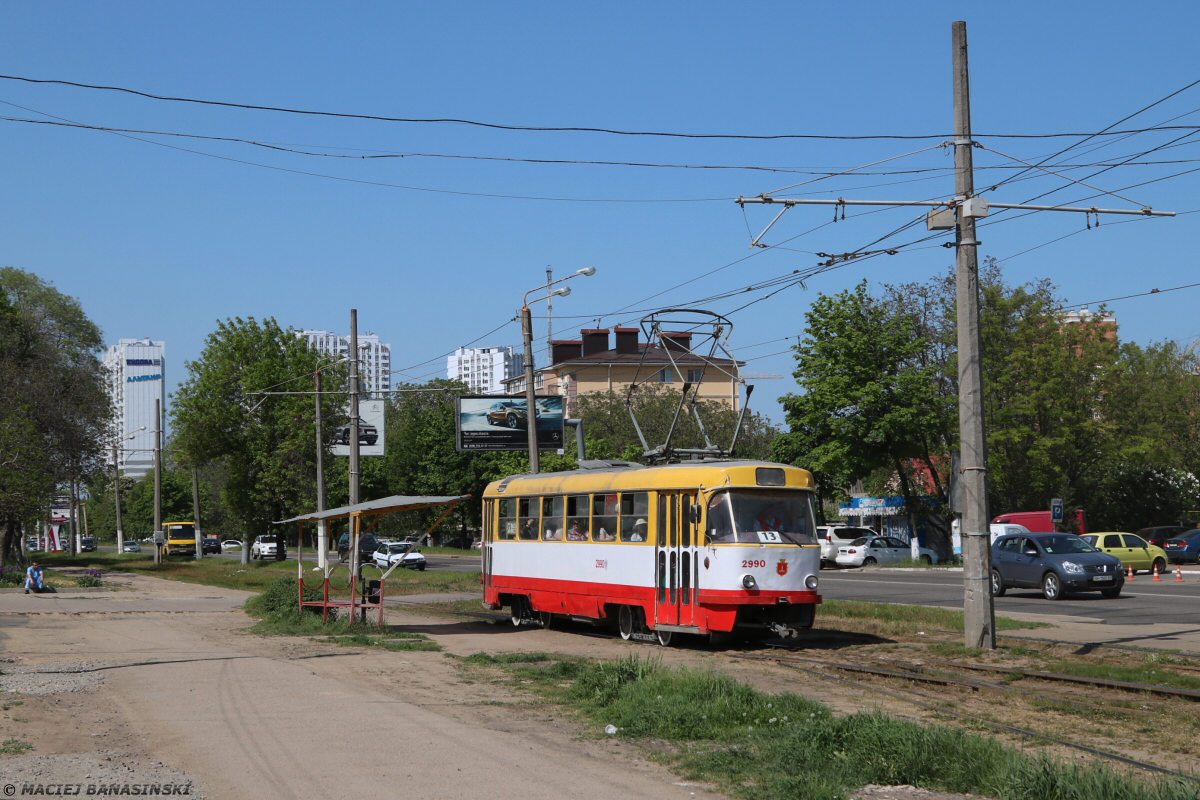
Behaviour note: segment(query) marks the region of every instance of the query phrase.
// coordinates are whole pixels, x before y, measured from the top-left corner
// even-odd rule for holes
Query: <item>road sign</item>
[[[1064,508],[1063,499],[1051,499],[1051,521],[1054,523],[1062,523],[1064,520]]]

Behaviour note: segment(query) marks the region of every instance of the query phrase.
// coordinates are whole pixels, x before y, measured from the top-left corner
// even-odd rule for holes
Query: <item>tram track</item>
[[[728,656],[733,659],[760,661],[777,661],[792,669],[826,680],[850,686],[860,690],[875,692],[928,710],[987,727],[996,731],[1049,742],[1153,773],[1178,777],[1200,782],[1199,778],[1115,753],[1094,748],[1034,731],[1000,723],[935,704],[912,696],[905,692],[888,689],[863,683],[794,664],[789,661],[805,661],[840,668],[836,663],[807,659],[797,659],[781,656],[759,656],[743,654]],[[893,673],[897,677],[912,678],[901,673]]]
[[[789,650],[789,654],[776,653],[714,652],[717,656],[740,661],[773,662],[787,668],[860,690],[879,694],[968,724],[981,726],[997,732],[1052,744],[1148,772],[1185,778],[1200,783],[1200,778],[1134,758],[948,707],[927,692],[902,690],[833,674],[829,671],[843,671],[876,678],[944,689],[959,688],[976,695],[1011,696],[1049,707],[1070,707],[1079,712],[1119,714],[1145,719],[1156,717],[1156,711],[1147,707],[1105,706],[1089,703],[1079,696],[1052,696],[979,677],[970,677],[948,671],[957,670],[1007,675],[1026,680],[1052,682],[1109,692],[1138,692],[1168,699],[1200,700],[1200,692],[1152,684],[1140,684],[1015,667],[986,665],[950,660],[924,658],[918,663],[874,657],[871,663],[820,658],[806,658],[794,655],[796,644],[776,645]],[[453,615],[500,623],[507,621],[507,616],[491,613],[452,611]],[[586,635],[590,638],[620,639],[615,633],[575,628],[570,633]],[[846,637],[839,632],[832,632],[827,636],[815,636],[805,643],[810,646],[828,640],[836,642]],[[1051,646],[1080,646],[1079,643],[1030,637],[1009,637],[1041,642]],[[1168,654],[1162,651],[1117,646],[1116,650]]]

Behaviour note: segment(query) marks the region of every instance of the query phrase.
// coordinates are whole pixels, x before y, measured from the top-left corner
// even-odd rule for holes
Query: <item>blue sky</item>
[[[968,12],[975,132],[992,151],[976,151],[978,168],[1045,158],[1078,139],[1010,139],[986,135],[1098,131],[1200,78],[1196,3],[579,3],[201,3],[6,3],[0,33],[0,74],[126,87],[163,95],[406,118],[459,118],[506,124],[734,134],[947,135],[951,128],[950,23]],[[851,211],[835,225],[829,207],[791,210],[750,259],[749,241],[774,215],[760,206],[744,213],[731,201],[816,177],[789,172],[567,165],[420,157],[352,159],[300,155],[239,144],[0,122],[0,262],[37,273],[80,301],[110,339],[147,336],[167,340],[171,389],[220,318],[274,317],[285,325],[347,331],[350,307],[359,310],[360,327],[392,342],[397,381],[442,376],[446,353],[504,324],[551,264],[559,276],[591,264],[598,275],[572,281],[573,295],[555,304],[556,333],[636,321],[640,309],[683,304],[816,266],[822,253],[852,252],[915,218],[913,210]],[[695,139],[498,130],[450,124],[398,124],[169,103],[108,92],[0,80],[0,116],[247,139],[337,155],[396,153],[735,166],[833,173],[939,144],[940,140]],[[1086,229],[1083,215],[1046,213],[980,229],[981,255],[1000,258],[1011,283],[1050,277],[1070,303],[1080,303],[1193,283],[1198,214]],[[795,387],[788,348],[812,299],[858,283],[925,281],[950,267],[953,251],[929,245],[843,266],[734,314],[733,346],[752,370],[786,377],[758,382],[754,408],[782,421],[776,398]],[[792,191],[856,199],[935,199],[953,195],[952,158],[937,148],[863,171],[936,170],[932,172],[829,178]],[[1191,342],[1200,336],[1196,288],[1111,303],[1126,340]],[[1083,205],[1200,210],[1200,171],[1134,188]],[[1087,165],[1151,150],[1189,132],[1182,130],[1089,141],[1062,160]],[[1095,192],[1042,175],[986,193],[994,201],[1076,202]],[[1200,124],[1198,85],[1119,127]],[[1119,167],[1088,181],[1111,191],[1195,169],[1200,162]],[[1200,133],[1141,160],[1200,160]],[[512,323],[477,343],[519,344],[519,328]],[[724,313],[763,296],[762,290],[706,306]],[[981,169],[976,186],[984,188],[1012,171]],[[885,241],[888,246],[921,238],[923,226]],[[1085,181],[1097,167],[1066,171]]]

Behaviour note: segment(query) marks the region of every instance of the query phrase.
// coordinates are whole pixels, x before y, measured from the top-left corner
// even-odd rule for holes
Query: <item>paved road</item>
[[[478,571],[480,567],[480,560],[478,555],[465,556],[430,554],[426,553],[427,569],[441,571],[468,572]],[[204,556],[208,558],[220,558],[232,560],[240,560],[241,556],[239,552],[233,551],[219,555],[211,554]],[[317,562],[316,553],[307,548],[302,559],[306,562]],[[100,552],[115,553],[115,546],[99,546]],[[291,561],[296,560],[296,554],[294,549],[289,549],[286,560]],[[150,545],[145,545],[143,554],[150,554]],[[330,557],[336,560],[336,554]]]
[[[1099,593],[1072,594],[1062,601],[1048,602],[1036,590],[1010,589],[1004,597],[995,598],[996,613],[1015,612],[1050,614],[1102,619],[1112,625],[1140,625],[1150,623],[1196,624],[1200,621],[1200,572],[1193,571],[1184,573],[1186,583],[1175,583],[1172,576],[1164,576],[1163,582],[1152,582],[1150,575],[1139,575],[1134,583],[1126,583],[1121,597],[1113,599],[1102,598]],[[831,599],[861,600],[957,608],[963,607],[962,572],[867,570],[823,570],[820,575],[822,596]]]

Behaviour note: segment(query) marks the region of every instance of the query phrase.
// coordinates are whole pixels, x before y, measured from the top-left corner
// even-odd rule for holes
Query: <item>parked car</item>
[[[992,520],[992,524],[1017,524],[1022,525],[1032,532],[1056,532],[1055,524],[1052,520],[1051,511],[1017,512],[1012,512],[998,516]],[[1078,508],[1074,513],[1077,533],[1083,534],[1088,532],[1085,511]]]
[[[373,534],[362,534],[359,541],[360,548],[359,563],[368,563],[372,561],[373,554],[380,547],[376,538]],[[349,560],[350,544],[350,533],[342,533],[338,543],[338,555],[339,563]]]
[[[372,558],[375,564],[382,569],[387,569],[398,561],[401,568],[414,569],[424,571],[427,565],[425,556],[413,547],[407,544],[394,543],[381,546],[373,553]]]
[[[1166,541],[1172,538],[1176,538],[1185,533],[1190,529],[1177,525],[1169,526],[1157,526],[1144,528],[1137,531],[1137,535],[1146,540],[1152,545],[1159,547],[1164,547]]]
[[[87,536],[83,536],[80,540],[80,552],[96,552],[97,548],[97,541],[95,537]]]
[[[872,530],[867,528],[844,526],[829,525],[816,527],[817,537],[821,547],[821,567],[829,566],[835,566],[839,547],[847,546],[857,539],[878,535]]]
[[[992,546],[991,592],[995,596],[1001,596],[1010,588],[1040,588],[1047,600],[1060,600],[1066,592],[1099,591],[1105,597],[1114,598],[1120,595],[1125,580],[1120,559],[1097,549],[1077,535],[1060,533],[1034,533],[1029,535],[1000,537]]]
[[[839,547],[836,561],[839,566],[871,566],[877,564],[898,563],[905,558],[911,557],[911,548],[909,544],[893,537],[872,536],[858,538],[846,546]],[[921,547],[919,551],[920,561],[929,564],[937,563],[937,556],[931,549]]]
[[[251,546],[250,555],[250,560],[263,560],[268,558],[276,560],[284,560],[286,556],[286,542],[281,538],[271,533],[257,536]]]
[[[489,409],[486,416],[489,425],[502,425],[514,429],[526,427],[527,412],[525,406],[511,401],[501,401],[493,404]],[[538,413],[535,406],[535,415]]]
[[[1002,523],[1000,524],[990,524],[990,542],[994,542],[1002,536],[1011,535],[1021,535],[1030,533],[1031,531],[1022,525]]]
[[[358,437],[360,445],[374,446],[378,440],[378,432],[375,426],[360,421],[358,429]],[[350,426],[348,425],[338,429],[335,434],[334,439],[334,444],[349,445],[350,441]]]
[[[27,537],[26,546],[27,551],[37,551],[41,549],[41,544],[40,537],[35,536]]]
[[[202,554],[220,554],[222,551],[222,546],[220,540],[214,537],[206,537],[202,539]]]
[[[1169,560],[1175,563],[1200,563],[1200,529],[1193,529],[1166,541],[1163,546]]]
[[[221,552],[228,552],[236,550],[241,550],[243,545],[241,541],[229,539],[221,542]]]
[[[1163,548],[1149,544],[1146,540],[1137,535],[1123,532],[1101,532],[1081,537],[1089,544],[1103,552],[1115,556],[1121,561],[1123,569],[1144,570],[1151,571],[1156,565],[1161,573],[1167,570],[1167,553]]]
[[[123,543],[122,552],[127,553],[141,553],[141,546],[137,540],[125,540]]]

